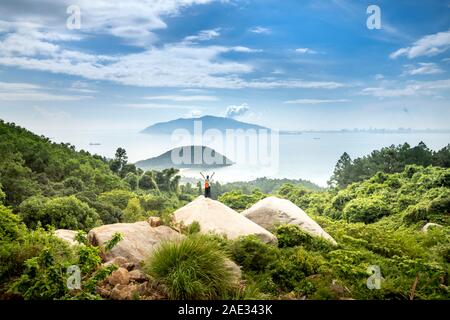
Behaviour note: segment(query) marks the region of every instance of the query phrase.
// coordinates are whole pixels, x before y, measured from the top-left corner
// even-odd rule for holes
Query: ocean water
[[[278,161],[274,161],[269,165],[259,165],[259,163],[241,161],[232,166],[215,169],[209,172],[215,171],[215,180],[222,182],[245,181],[265,176],[279,178],[306,179],[322,186],[326,185],[340,156],[346,151],[353,158],[364,156],[375,150],[392,144],[397,145],[406,142],[413,146],[422,141],[431,149],[437,150],[450,143],[450,133],[371,133],[365,132],[327,133],[304,133],[297,135],[280,135],[278,142]],[[56,142],[69,142],[76,146],[77,150],[83,149],[107,157],[113,157],[116,149],[119,147],[126,148],[130,163],[157,156],[172,148],[186,144],[179,142],[174,142],[170,136],[153,136],[127,131],[95,131],[73,132],[65,131],[63,132],[45,132],[44,134]],[[216,143],[212,142],[205,144],[228,156],[225,149]],[[182,170],[182,174],[189,177],[199,177],[199,172],[195,170]]]

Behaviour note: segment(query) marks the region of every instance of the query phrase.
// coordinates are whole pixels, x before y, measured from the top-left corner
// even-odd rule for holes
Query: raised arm
[[[200,173],[204,180],[205,179],[206,179],[202,172],[200,172]]]
[[[210,178],[211,181],[212,179],[215,174],[215,172],[213,172]]]

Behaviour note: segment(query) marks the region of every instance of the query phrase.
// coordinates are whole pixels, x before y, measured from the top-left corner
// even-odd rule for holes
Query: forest
[[[199,236],[195,227],[186,231],[187,242],[178,248],[168,247],[160,253],[160,259],[144,268],[150,276],[163,283],[168,299],[216,299],[450,299],[450,145],[434,152],[421,143],[414,147],[405,144],[374,151],[368,156],[352,160],[346,152],[338,161],[328,188],[324,189],[304,180],[282,180],[263,178],[250,182],[212,185],[214,198],[239,212],[270,195],[288,199],[304,210],[338,242],[336,247],[291,225],[281,225],[271,230],[278,240],[278,245],[266,244],[251,236],[231,241],[217,235]],[[201,185],[180,183],[181,178],[177,169],[144,172],[128,162],[126,151],[120,147],[112,160],[80,150],[69,144],[58,144],[45,137],[36,135],[14,124],[0,121],[0,299],[101,299],[95,286],[115,270],[113,265],[105,267],[101,264],[100,249],[86,243],[86,233],[94,227],[106,224],[141,221],[151,216],[158,216],[169,226],[172,212],[202,194]],[[199,247],[199,260],[194,266],[213,275],[224,274],[219,264],[208,263],[211,257],[219,261],[229,258],[242,268],[243,280],[239,287],[231,287],[223,281],[211,284],[197,280],[198,275],[175,274],[168,269],[167,262],[174,250],[192,250]],[[73,292],[66,287],[66,268],[74,263],[81,266],[84,290]],[[369,290],[366,284],[368,268],[374,265],[380,267],[383,284],[381,290]],[[71,247],[53,235],[55,229],[79,230],[77,240],[82,245]],[[182,275],[187,283],[198,283],[192,288],[174,286]],[[112,248],[121,238],[117,234],[105,248]],[[434,224],[424,232],[423,227],[430,223]],[[189,246],[188,240],[197,245]]]

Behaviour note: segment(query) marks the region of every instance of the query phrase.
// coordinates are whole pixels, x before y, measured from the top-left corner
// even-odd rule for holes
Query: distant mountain
[[[228,166],[234,163],[229,159],[215,150],[205,146],[185,146],[183,147],[178,147],[170,150],[156,157],[140,161],[134,164],[139,168],[145,170],[154,169],[158,170],[168,168],[211,168]]]
[[[246,130],[251,129],[257,130],[262,129],[270,130],[268,128],[261,126],[253,124],[243,122],[235,120],[230,118],[211,116],[205,116],[198,118],[182,118],[166,122],[157,123],[146,128],[140,133],[151,134],[171,134],[177,129],[183,129],[188,130],[192,135],[194,132],[194,121],[201,121],[202,129],[202,133],[210,129],[216,129],[224,133],[227,129],[231,129],[235,130],[240,129]]]

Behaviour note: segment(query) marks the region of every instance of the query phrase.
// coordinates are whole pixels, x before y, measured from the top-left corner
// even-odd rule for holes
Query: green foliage
[[[123,212],[122,220],[125,222],[130,223],[145,220],[145,213],[140,204],[140,203],[139,199],[135,198],[131,198],[128,202],[127,206]]]
[[[367,198],[360,198],[354,199],[348,202],[343,211],[342,217],[348,221],[353,222],[358,222],[371,223],[376,221],[385,216],[389,215],[390,211],[387,204],[379,198],[373,197],[369,197]]]
[[[236,240],[231,246],[230,250],[233,260],[241,266],[245,271],[256,272],[262,272],[266,270],[267,266],[277,260],[279,253],[276,247],[264,243],[255,236],[248,236]]]
[[[4,193],[2,189],[2,185],[0,183],[0,205],[3,204],[6,199],[6,194]]]
[[[191,235],[199,233],[201,229],[199,222],[195,221],[190,224],[191,225],[186,226],[182,226],[181,231],[183,234],[187,235]]]
[[[331,184],[340,188],[344,188],[352,183],[362,181],[374,176],[377,172],[392,173],[397,173],[403,171],[406,166],[413,164],[423,166],[427,166],[432,165],[446,168],[450,168],[450,144],[437,152],[432,151],[421,141],[415,148],[406,143],[398,146],[392,146],[373,151],[370,155],[352,160],[347,153],[343,154],[336,165],[333,176],[330,181]]]
[[[88,230],[97,224],[98,214],[90,207],[73,196],[67,197],[59,197],[52,199],[47,199],[40,197],[32,197],[23,202],[19,208],[19,212],[21,217],[28,227],[32,228],[36,228],[38,224],[42,224],[44,226],[52,226],[58,229]]]
[[[240,190],[236,190],[228,192],[220,196],[218,200],[235,210],[240,211],[244,210],[248,208],[260,200],[266,197],[266,195],[262,193],[259,189],[255,189],[251,194],[245,194]]]
[[[107,204],[114,206],[122,210],[124,210],[127,206],[130,199],[135,198],[135,194],[126,190],[116,189],[108,192],[103,193],[98,196],[98,201]]]
[[[326,240],[320,237],[314,236],[300,229],[297,225],[288,224],[286,225],[282,225],[277,227],[274,233],[278,240],[278,246],[281,248],[288,247],[303,246],[308,249],[317,250],[329,250],[332,248],[332,244]]]
[[[153,254],[145,264],[144,269],[146,272],[164,284],[170,299],[186,299],[190,300],[195,299],[214,299],[222,297],[228,294],[233,288],[234,276],[227,266],[226,256],[219,248],[215,242],[211,241],[206,237],[197,235],[188,237],[178,242],[167,242],[161,245]]]
[[[123,238],[122,234],[115,232],[112,237],[109,241],[105,242],[104,246],[104,250],[107,252],[113,249]]]

